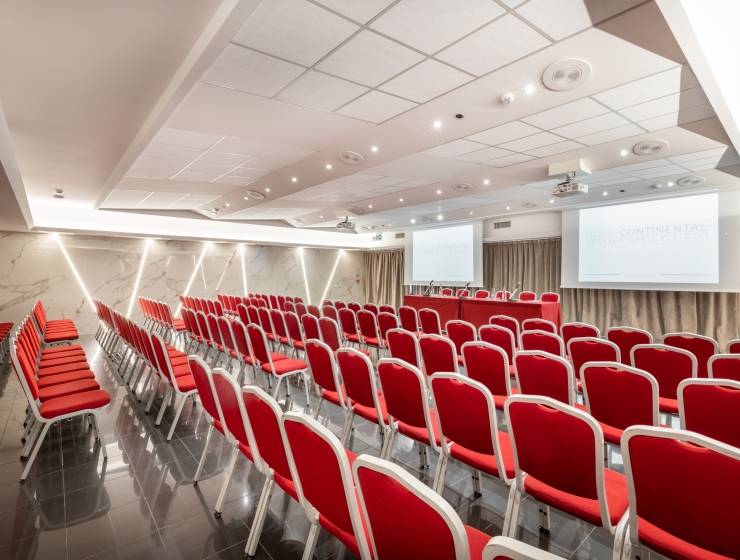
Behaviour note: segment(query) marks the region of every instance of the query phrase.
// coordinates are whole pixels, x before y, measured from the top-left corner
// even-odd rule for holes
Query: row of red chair
[[[10,338],[9,336],[13,328],[13,322],[4,322],[0,324],[0,363],[4,362],[9,349],[9,342]]]
[[[182,319],[175,318],[168,304],[164,302],[142,297],[138,297],[139,306],[145,319],[144,324],[144,328],[155,329],[166,336],[169,340],[178,333],[184,330],[184,324]]]
[[[559,294],[555,292],[542,292],[538,298],[536,292],[530,291],[521,291],[518,295],[518,301],[531,301],[554,302],[559,302],[560,298]],[[500,301],[506,301],[512,296],[512,292],[505,290],[500,290],[493,292],[493,297],[491,291],[484,289],[479,289],[474,292],[472,297],[476,299],[492,299]],[[470,289],[462,288],[455,290],[451,288],[444,288],[440,291],[440,295],[447,297],[455,296],[461,298],[467,298],[471,297]]]

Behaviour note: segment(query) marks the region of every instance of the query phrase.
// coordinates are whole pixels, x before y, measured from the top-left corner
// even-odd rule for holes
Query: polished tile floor
[[[261,475],[242,458],[221,519],[214,518],[213,512],[230,450],[219,437],[213,437],[202,481],[196,486],[191,482],[203,447],[207,428],[199,407],[187,405],[172,441],[164,440],[173,413],[167,410],[161,427],[153,426],[158,401],[149,416],[122,384],[98,345],[90,336],[82,340],[100,384],[112,394],[113,403],[103,417],[102,428],[109,460],[104,463],[99,447],[79,420],[53,427],[25,484],[17,482],[24,464],[19,460],[25,400],[15,374],[4,365],[0,369],[0,559],[170,559],[241,558],[263,480]],[[536,504],[524,499],[519,538],[568,558],[610,558],[612,539],[607,533],[553,511],[550,537],[539,534]],[[474,498],[469,472],[451,460],[444,495],[466,522],[493,536],[501,533],[507,493],[503,483],[486,477],[483,481],[483,497]],[[257,557],[261,559],[300,559],[309,527],[302,509],[278,490],[274,493]],[[419,470],[419,454],[408,439],[397,437],[393,458],[428,483],[437,459],[432,457],[431,474]],[[352,451],[378,454],[379,438],[374,426],[357,419],[351,443]],[[322,532],[316,556],[322,559],[353,558],[337,540]],[[339,433],[343,418],[342,412],[325,403],[322,418],[335,433]],[[304,408],[302,391],[294,391],[297,401],[292,408]]]

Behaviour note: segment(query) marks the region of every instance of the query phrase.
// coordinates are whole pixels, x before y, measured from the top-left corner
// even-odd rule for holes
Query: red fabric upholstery
[[[270,363],[263,363],[261,367],[263,371],[277,375],[282,375],[292,373],[298,371],[307,369],[307,365],[303,360],[287,358],[275,362],[271,365]]]
[[[484,343],[468,344],[463,350],[467,373],[470,378],[480,382],[494,395],[505,398],[509,392],[509,370],[506,353],[499,347],[492,347]],[[504,331],[507,336],[509,331]]]
[[[424,367],[424,372],[428,377],[438,372],[453,372],[457,371],[457,354],[454,346],[449,339],[439,336],[430,336],[422,335],[419,340],[419,347]]]
[[[607,339],[617,345],[620,350],[621,361],[626,365],[631,365],[631,351],[633,347],[639,344],[647,344],[652,343],[652,336],[648,332],[637,329],[615,327],[607,330]]]
[[[462,355],[462,347],[464,343],[475,341],[477,338],[477,334],[474,326],[466,321],[453,320],[447,322],[446,327],[447,335],[455,346],[457,355]]]
[[[269,396],[261,397],[255,393],[245,392],[242,396],[260,457],[273,469],[276,480],[284,490],[288,488],[292,489],[292,496],[297,499],[281,433],[279,424],[280,420],[279,411],[275,409],[277,403],[268,403]]]
[[[683,404],[684,408],[682,418],[685,428],[736,447],[740,447],[740,389],[735,387],[703,384],[690,383],[683,387]]]
[[[513,357],[516,346],[514,335],[510,329],[497,325],[482,325],[479,329],[479,334],[480,340],[499,347],[503,349],[507,356],[509,366],[513,364]]]
[[[728,379],[738,381],[740,381],[740,352],[739,354],[725,355],[715,357],[712,362],[712,373],[714,378]]]
[[[56,375],[52,375],[39,379],[37,383],[39,389],[41,389],[55,385],[86,379],[94,379],[95,377],[93,372],[89,370],[78,370]]]
[[[574,338],[590,337],[595,338],[599,338],[600,332],[598,328],[590,324],[577,322],[572,322],[570,323],[564,323],[561,327],[561,335],[566,346],[567,347],[569,341]]]
[[[60,374],[81,370],[89,370],[89,365],[85,362],[77,362],[59,366],[43,368],[37,371],[37,375],[39,379]]]
[[[403,360],[417,367],[420,367],[418,352],[418,339],[415,334],[410,331],[403,329],[388,331],[387,336],[388,345],[391,357]]]
[[[686,350],[692,353],[697,359],[697,376],[704,378],[708,376],[707,369],[707,365],[709,358],[717,352],[717,346],[715,341],[706,337],[678,334],[669,334],[664,337],[664,344]]]
[[[44,402],[54,398],[63,397],[89,391],[98,390],[101,388],[93,377],[79,380],[40,388],[38,396],[40,401]]]
[[[337,389],[335,378],[336,365],[330,348],[324,344],[314,340],[309,340],[306,344],[306,355],[311,371],[312,376],[316,384],[326,392],[332,392],[336,393]]]
[[[93,410],[107,405],[110,401],[110,396],[105,390],[94,390],[52,399],[42,403],[39,408],[39,412],[44,418],[51,419],[67,414],[84,410]]]
[[[607,341],[591,337],[578,340],[573,340],[568,346],[574,373],[577,379],[581,379],[581,368],[586,362],[599,361],[620,362],[617,348]]]
[[[42,358],[39,364],[39,368],[47,368],[62,365],[73,363],[78,363],[87,364],[86,357],[83,355],[76,354],[67,356],[47,358]]]
[[[418,317],[421,329],[422,332],[426,334],[441,334],[441,328],[439,316],[435,310],[424,308],[418,310]]]
[[[655,377],[658,383],[660,397],[669,401],[661,402],[661,410],[664,410],[663,406],[673,406],[671,402],[677,398],[677,387],[682,380],[692,376],[692,363],[689,357],[682,353],[672,351],[670,347],[639,347],[634,349],[633,365],[650,373]],[[669,411],[676,412],[678,408]]]
[[[515,361],[519,390],[523,394],[546,396],[567,404],[571,404],[573,397],[569,380],[573,376],[567,364],[560,360],[551,357],[545,353],[539,354],[516,354]]]
[[[219,403],[222,414],[222,420],[227,429],[238,442],[248,448],[249,443],[246,432],[245,422],[239,402],[242,397],[238,393],[238,386],[224,374],[216,371],[212,373],[212,380],[215,392],[215,397]]]
[[[536,350],[546,352],[557,356],[564,357],[564,349],[560,337],[554,334],[543,331],[524,331],[521,335],[521,349],[526,350]]]
[[[408,306],[401,306],[398,310],[399,319],[402,328],[408,331],[415,333],[419,331],[418,314],[417,310],[415,308]]]

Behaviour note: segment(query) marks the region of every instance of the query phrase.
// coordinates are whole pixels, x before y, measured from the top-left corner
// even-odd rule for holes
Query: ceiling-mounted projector
[[[575,171],[567,173],[565,181],[558,183],[552,188],[551,195],[557,197],[565,197],[588,193],[588,185],[574,180],[575,178]]]
[[[345,230],[354,231],[355,229],[355,224],[349,220],[348,215],[344,220],[337,223],[336,225],[336,229],[341,230]]]

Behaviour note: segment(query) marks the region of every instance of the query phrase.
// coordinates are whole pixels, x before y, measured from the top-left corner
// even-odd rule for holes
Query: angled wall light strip
[[[248,297],[248,290],[246,270],[246,265],[245,261],[246,259],[245,255],[246,251],[246,247],[244,244],[240,244],[239,246],[241,261],[241,271],[242,275],[243,291],[244,297]]]
[[[61,238],[58,234],[54,233],[53,232],[52,237],[56,242],[59,248],[66,260],[68,265],[79,285],[79,286],[83,293],[91,308],[96,312],[95,306],[90,294],[87,289],[69,254],[63,244]]]
[[[215,293],[218,294],[224,279],[227,271],[235,255],[238,250],[238,246],[234,250],[234,251],[229,257],[222,272],[215,289]]]
[[[339,249],[332,269],[328,280],[326,284],[321,298],[319,302],[320,306],[326,298],[337,269],[341,258],[344,252],[344,249]]]
[[[306,295],[306,301],[307,305],[311,305],[311,299],[309,286],[306,269],[304,255],[304,251],[303,247],[299,247],[298,249],[301,265],[304,283]]]
[[[190,290],[207,251],[210,244],[205,241],[202,251],[198,260],[194,267],[193,271],[187,284],[185,289],[181,295],[183,296],[187,296]],[[182,306],[182,302],[180,301],[176,309],[175,313],[175,317],[179,317]]]
[[[128,319],[131,315],[138,291],[145,264],[152,241],[150,239],[146,239],[144,243],[144,248],[140,262],[139,268],[137,274],[130,299],[126,315]]]
[[[203,259],[200,259],[196,265],[196,268],[199,270],[202,281],[203,282],[204,292],[207,292],[207,285],[206,278],[204,270],[203,261]]]

